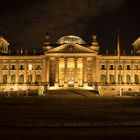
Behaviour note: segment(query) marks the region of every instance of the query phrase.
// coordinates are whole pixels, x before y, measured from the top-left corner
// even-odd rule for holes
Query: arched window
[[[111,84],[115,83],[115,79],[114,75],[111,74],[110,77],[110,82]]]
[[[41,82],[41,75],[39,74],[36,75],[36,80],[35,81],[37,84]]]
[[[19,84],[23,84],[24,82],[24,75],[22,73],[19,77]]]
[[[118,77],[118,83],[120,84],[121,83],[122,84],[123,83],[123,79],[122,75],[119,74]]]
[[[135,84],[138,84],[139,82],[139,77],[136,73],[134,76]]]
[[[126,83],[129,84],[131,83],[131,77],[128,73],[126,76]]]
[[[6,84],[7,82],[7,75],[5,75],[7,74],[3,75],[3,84]]]
[[[103,74],[101,76],[101,84],[105,84],[106,82],[106,76],[107,75]]]
[[[15,82],[15,80],[16,78],[14,74],[12,75],[11,76],[11,83],[14,84]]]
[[[30,84],[32,83],[32,75],[30,74],[29,73],[27,81],[29,85]]]

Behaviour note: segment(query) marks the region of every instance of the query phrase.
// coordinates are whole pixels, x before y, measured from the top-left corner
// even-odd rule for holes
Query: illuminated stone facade
[[[17,51],[17,54],[12,54],[10,49],[8,53],[8,47],[9,43],[6,42],[7,47],[4,50],[0,57],[0,91],[3,92],[7,91],[11,93],[13,91],[26,91],[33,90],[31,91],[39,90],[41,94],[45,91],[50,90],[69,89],[92,90],[99,91],[99,94],[104,95],[113,95],[119,93],[120,82],[121,84],[121,88],[123,92],[140,92],[140,56],[136,55],[121,55],[119,63],[117,54],[109,55],[111,54],[99,54],[99,46],[95,34],[92,38],[92,43],[88,44],[82,39],[76,36],[65,36],[59,39],[56,44],[51,44],[49,40],[49,35],[46,35],[43,47],[43,53],[37,55],[35,51],[31,56],[26,49],[24,52],[23,50]],[[136,40],[133,44],[137,51],[140,46],[140,41]],[[0,39],[0,43],[3,44],[5,43],[5,39]]]
[[[8,46],[9,44],[6,39],[4,39],[1,35],[0,38],[0,54],[3,54],[8,53]]]

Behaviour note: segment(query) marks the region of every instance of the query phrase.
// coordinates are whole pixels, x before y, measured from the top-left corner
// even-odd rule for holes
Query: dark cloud
[[[45,33],[47,32],[51,33],[52,41],[55,41],[61,36],[69,34],[74,34],[82,36],[86,31],[87,29],[87,23],[89,23],[91,19],[103,13],[105,13],[113,10],[117,8],[118,8],[124,4],[124,0],[69,0],[71,1],[65,0],[47,0],[49,1],[41,0],[42,1],[34,0],[14,0],[10,2],[9,1],[3,2],[3,8],[1,8],[0,17],[2,19],[0,25],[0,30],[1,34],[3,34],[9,39],[11,44],[16,46],[16,48],[20,47],[29,48],[33,47],[34,48],[41,48],[42,43],[43,39]],[[7,2],[8,6],[5,6]]]

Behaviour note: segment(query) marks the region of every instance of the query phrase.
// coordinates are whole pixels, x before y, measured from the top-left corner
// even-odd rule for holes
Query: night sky
[[[92,34],[97,34],[102,51],[108,49],[112,52],[116,47],[117,31],[118,27],[120,30],[121,44],[121,48],[128,50],[133,49],[132,44],[134,40],[140,36],[140,27],[139,29],[140,21],[140,9],[139,11],[140,2],[137,0],[136,1],[130,0],[3,0],[1,1],[0,16],[0,34],[2,35],[9,41],[11,49],[25,48],[30,50],[34,49],[41,50],[45,34],[48,33],[50,34],[51,40],[54,43],[62,36],[71,34],[76,35],[82,38],[87,42],[90,43]]]

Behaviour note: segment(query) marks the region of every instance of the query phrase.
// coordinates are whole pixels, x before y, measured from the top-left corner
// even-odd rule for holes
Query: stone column
[[[11,64],[9,60],[8,65],[8,70],[7,79],[7,83],[10,84],[11,82],[11,69],[10,71],[11,67]]]
[[[67,81],[68,83],[67,78],[67,68],[68,58],[65,58],[64,61],[65,65],[64,72],[64,87],[68,87],[68,84]]]
[[[102,75],[101,70],[101,66],[100,59],[98,58],[96,58],[95,69],[95,74],[96,82],[97,84],[101,83],[101,73]]]
[[[78,87],[78,76],[77,78],[78,74],[77,69],[78,71],[77,66],[78,58],[74,58],[74,62],[75,66],[74,75],[75,80],[73,81],[75,81],[74,86],[77,87]]]
[[[120,60],[120,65],[122,69],[121,68],[120,73],[118,69],[119,74],[118,75],[120,74],[121,76],[120,75],[121,85],[124,81],[124,79],[123,76],[124,78],[123,70],[124,72],[123,68],[124,70],[123,62],[124,61]],[[119,80],[118,79],[119,79],[117,75],[117,79],[118,81],[117,82],[119,83]]]
[[[117,63],[116,68],[116,84],[119,84],[119,78],[120,70],[119,70],[122,64],[121,65],[121,60],[119,65],[119,60],[116,60]],[[122,73],[122,70],[121,71]]]
[[[24,83],[27,83],[27,76],[28,76],[27,72],[28,68],[28,64],[26,60],[24,63],[25,68],[24,66],[24,70],[25,72],[24,79]]]
[[[87,81],[87,71],[86,66],[87,68],[86,63],[86,58],[83,58],[83,79],[84,83],[83,83],[85,88],[86,87],[88,86]]]
[[[47,67],[46,70],[47,70],[46,74],[47,78],[46,82],[49,84],[49,80],[50,68],[50,62],[48,58],[46,61],[47,65],[46,63]]]
[[[117,71],[118,65],[116,60],[114,60],[113,65],[114,65],[114,69],[113,73],[114,77],[114,81],[112,82],[116,83],[117,81]]]
[[[16,83],[19,83],[19,63],[20,62],[16,61]]]
[[[46,83],[46,59],[41,60],[43,61],[42,64],[42,82],[45,83]]]
[[[59,85],[59,59],[56,59],[56,69],[55,82],[55,86],[58,87]]]
[[[91,65],[92,63],[92,86],[95,87],[95,62],[96,64],[95,59],[93,56],[92,60]]]
[[[33,81],[31,82],[35,83],[36,77],[36,71],[35,66],[35,62],[33,60],[33,73],[32,77],[33,79],[32,78]]]
[[[122,63],[123,67],[123,76],[122,74],[123,83],[127,84],[126,83],[126,71],[127,73],[126,66],[126,61],[124,60],[122,61],[123,65]]]
[[[134,85],[135,81],[134,74],[135,76],[134,71],[134,66],[135,64],[133,60],[130,64],[131,72],[131,83],[133,83]]]
[[[109,62],[107,61],[106,60],[105,66],[106,70],[105,68],[106,72],[106,82],[109,83],[110,83],[110,73],[109,68],[110,70],[109,66]]]

